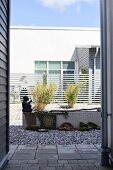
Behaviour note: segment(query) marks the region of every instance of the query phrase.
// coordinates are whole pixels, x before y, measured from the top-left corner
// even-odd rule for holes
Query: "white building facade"
[[[10,32],[10,48],[11,64],[10,68],[11,73],[39,73],[39,74],[44,72],[52,74],[61,74],[66,73],[73,74],[73,73],[77,74],[81,69],[83,65],[90,70],[90,64],[91,66],[91,70],[94,66],[95,68],[94,63],[95,62],[94,57],[99,54],[98,53],[98,48],[100,45],[100,30],[97,28],[74,28],[68,27],[70,28],[63,27],[65,28],[55,27],[11,27]],[[92,64],[91,57],[93,57],[93,66]],[[93,49],[93,53],[91,52]],[[94,55],[90,55],[90,54],[90,53]]]

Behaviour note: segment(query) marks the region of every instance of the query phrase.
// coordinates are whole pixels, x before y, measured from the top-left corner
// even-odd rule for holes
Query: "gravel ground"
[[[10,144],[26,145],[27,144],[56,144],[63,145],[80,144],[100,144],[101,142],[101,131],[99,130],[92,130],[87,132],[73,131],[67,131],[50,130],[47,132],[43,132],[31,131],[25,130],[21,127],[23,126],[10,126]]]

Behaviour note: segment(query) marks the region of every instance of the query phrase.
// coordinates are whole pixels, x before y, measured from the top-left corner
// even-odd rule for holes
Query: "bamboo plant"
[[[55,83],[50,83],[49,85],[45,83],[42,84],[38,83],[37,84],[34,89],[33,97],[35,105],[36,110],[38,111],[42,111],[46,105],[51,103],[55,95],[55,94],[57,87]]]
[[[64,93],[65,94],[65,98],[68,104],[69,108],[73,108],[75,103],[77,102],[79,92],[80,86],[81,83],[79,82],[75,84],[72,84],[68,85],[68,86]]]

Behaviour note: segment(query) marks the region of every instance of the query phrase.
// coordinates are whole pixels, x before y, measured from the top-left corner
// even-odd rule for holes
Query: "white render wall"
[[[34,73],[34,62],[35,60],[48,61],[71,61],[69,60],[75,61],[76,55],[76,47],[79,46],[100,46],[100,30],[96,28],[73,28],[69,27],[69,28],[64,27],[66,28],[55,27],[57,28],[51,27],[11,27],[10,36],[10,54],[11,62],[10,60],[11,66],[10,65],[11,73]]]

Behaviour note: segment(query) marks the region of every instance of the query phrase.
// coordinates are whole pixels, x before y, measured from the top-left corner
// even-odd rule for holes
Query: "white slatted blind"
[[[64,103],[66,102],[64,96],[64,91],[67,87],[70,84],[74,84],[78,82],[78,81],[83,82],[81,86],[80,91],[78,98],[78,103],[100,103],[101,96],[100,83],[100,75],[96,75],[92,74],[93,75],[85,74],[79,74],[81,75],[73,74],[63,74],[65,75],[57,74],[48,74],[47,77],[47,83],[51,83],[53,82],[57,84],[57,89],[55,97],[53,102],[56,103]],[[10,77],[10,102],[12,103],[16,103],[22,101],[20,100],[24,95],[28,95],[31,99],[32,98],[33,90],[37,82],[43,83],[43,75],[29,74],[11,74]]]

